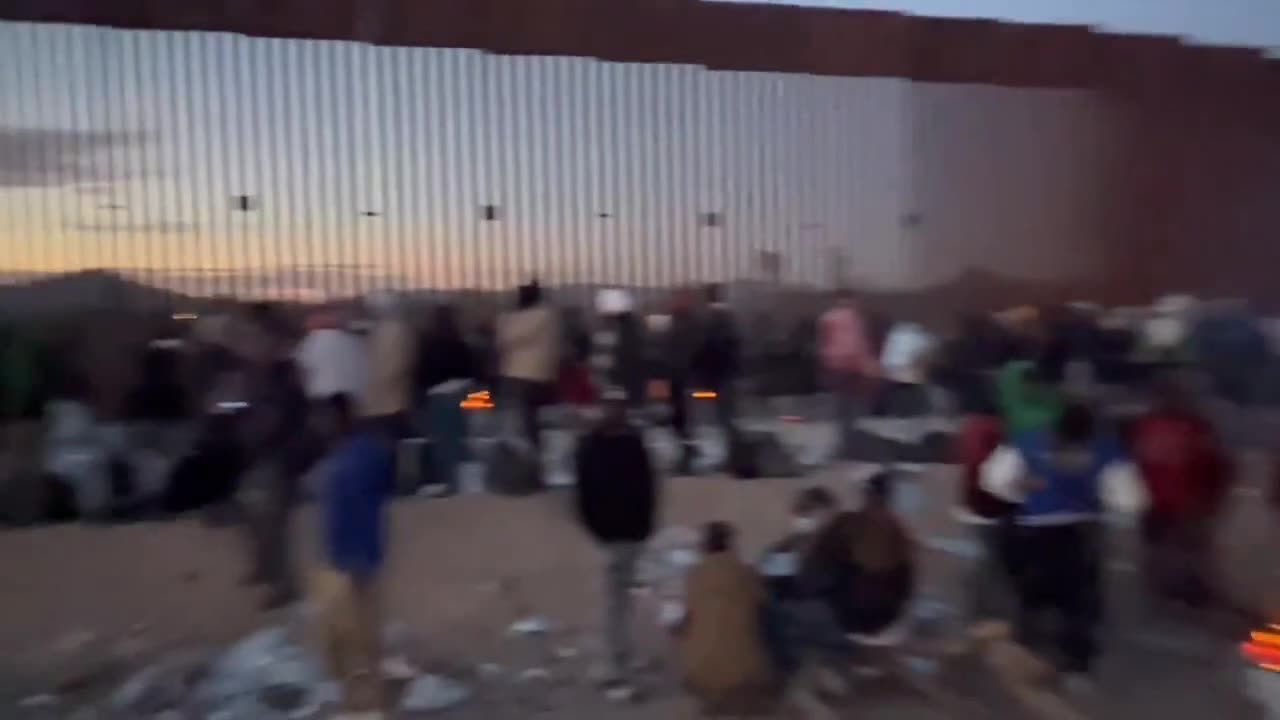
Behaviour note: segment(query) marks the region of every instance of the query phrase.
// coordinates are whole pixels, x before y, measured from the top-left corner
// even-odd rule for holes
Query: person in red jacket
[[[1136,423],[1132,437],[1133,456],[1148,486],[1151,504],[1143,521],[1144,571],[1151,590],[1160,596],[1194,606],[1203,606],[1213,599],[1214,593],[1211,578],[1213,525],[1230,481],[1231,471],[1230,462],[1209,423],[1191,407],[1181,386],[1171,378],[1159,384],[1156,406]]]
[[[1004,521],[1015,506],[989,493],[980,486],[981,467],[1004,440],[1003,425],[989,391],[976,390],[963,400],[964,415],[958,430],[953,451],[954,460],[960,467],[960,484],[956,515],[958,521],[972,529],[981,551],[971,574],[971,610],[976,618],[995,618],[1008,616],[1012,605],[1012,593],[1003,553],[1003,531],[1008,527]]]

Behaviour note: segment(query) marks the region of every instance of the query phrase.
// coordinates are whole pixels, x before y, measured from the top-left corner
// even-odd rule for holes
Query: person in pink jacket
[[[841,291],[834,305],[820,316],[817,327],[820,363],[827,385],[835,400],[841,442],[840,455],[841,459],[851,459],[854,439],[855,423],[873,396],[880,373],[879,363],[864,316],[851,291]]]

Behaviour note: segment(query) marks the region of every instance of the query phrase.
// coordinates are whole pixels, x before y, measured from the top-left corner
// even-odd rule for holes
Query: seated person
[[[807,595],[822,599],[830,608],[843,631],[849,634],[875,634],[893,624],[902,614],[913,592],[915,579],[914,548],[910,533],[890,505],[891,475],[882,471],[869,480],[866,489],[864,506],[861,510],[838,514],[818,536],[801,564],[799,587]]]
[[[790,532],[781,540],[770,547],[766,552],[766,565],[770,558],[775,556],[804,554],[813,538],[839,510],[838,503],[833,493],[821,486],[810,486],[799,492],[792,503]]]
[[[852,649],[830,610],[821,599],[808,596],[798,587],[796,579],[801,561],[807,556],[814,540],[839,511],[839,504],[833,493],[823,487],[811,486],[798,493],[792,507],[791,533],[766,551],[760,565],[760,571],[765,577],[769,591],[769,601],[765,608],[764,630],[770,653],[781,672],[789,677],[806,660],[816,656],[834,659],[845,659]]]
[[[768,711],[776,697],[777,681],[762,635],[760,619],[766,596],[762,582],[756,572],[735,555],[733,527],[725,523],[715,521],[706,527],[703,545],[703,558],[691,571],[687,581],[686,614],[678,631],[683,681],[686,688],[696,697],[707,714],[751,714]]]

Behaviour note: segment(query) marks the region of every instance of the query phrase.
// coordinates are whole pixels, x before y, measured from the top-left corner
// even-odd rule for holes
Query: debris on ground
[[[554,654],[557,659],[563,661],[571,660],[578,657],[580,653],[576,647],[568,646],[562,646],[555,649]]]
[[[552,678],[552,674],[548,669],[540,667],[533,667],[522,671],[519,675],[519,680],[523,682],[548,681]]]
[[[509,629],[509,634],[523,636],[539,635],[547,633],[551,630],[551,625],[545,618],[538,616],[529,616],[513,623]]]
[[[58,696],[51,694],[45,693],[26,697],[19,701],[18,707],[24,709],[32,709],[56,707],[59,703]]]
[[[293,638],[285,627],[271,627],[251,633],[211,661],[189,654],[178,654],[141,669],[116,688],[109,698],[108,708],[112,716],[134,718],[215,718],[219,720],[315,720],[341,701],[341,686],[329,678],[321,662]],[[443,709],[463,702],[472,694],[469,688],[444,676],[420,673],[401,651],[383,659],[382,671],[390,680],[405,684],[400,702],[403,711],[418,713]],[[389,624],[383,635],[403,648],[408,630]]]
[[[411,713],[418,713],[442,710],[462,703],[470,697],[471,691],[460,683],[438,675],[424,674],[408,683],[402,696],[400,706],[403,711]]]

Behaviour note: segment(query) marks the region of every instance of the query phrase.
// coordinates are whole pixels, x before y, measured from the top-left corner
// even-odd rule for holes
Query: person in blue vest
[[[1137,470],[1124,454],[1119,440],[1098,428],[1091,408],[1074,402],[1065,407],[1053,425],[1018,434],[997,449],[981,467],[981,488],[1016,507],[1011,517],[1013,526],[1006,556],[1019,600],[1017,630],[1020,642],[1032,649],[1043,649],[1047,616],[1056,615],[1054,644],[1070,691],[1089,689],[1090,674],[1097,651],[1096,629],[1101,617],[1102,584],[1098,524],[1105,513],[1137,513],[1143,511],[1148,499]]]

